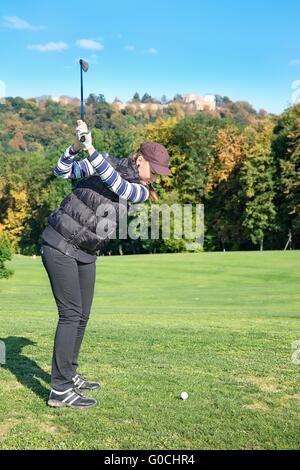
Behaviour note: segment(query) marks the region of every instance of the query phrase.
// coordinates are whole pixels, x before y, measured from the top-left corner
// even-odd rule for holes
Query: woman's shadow
[[[22,349],[26,346],[37,344],[26,337],[15,337],[11,336],[6,338],[1,338],[1,341],[5,344],[6,354],[6,363],[2,367],[9,370],[17,379],[21,384],[33,391],[36,395],[45,400],[49,394],[49,390],[40,383],[40,379],[47,383],[50,383],[50,375],[43,370],[35,361],[22,354]]]

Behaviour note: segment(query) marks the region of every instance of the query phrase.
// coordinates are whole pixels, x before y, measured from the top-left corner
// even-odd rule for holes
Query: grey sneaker
[[[101,388],[101,384],[98,384],[100,383],[90,381],[86,378],[78,374],[73,377],[74,388],[77,390],[97,390]]]
[[[64,407],[77,408],[87,408],[95,406],[98,402],[93,398],[87,398],[82,395],[76,390],[74,389],[69,389],[63,392],[59,392],[52,389],[48,401],[48,406],[56,408]]]

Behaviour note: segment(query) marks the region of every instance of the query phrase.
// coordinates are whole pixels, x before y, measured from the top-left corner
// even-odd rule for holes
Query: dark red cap
[[[145,142],[140,146],[139,151],[143,156],[150,164],[151,167],[158,175],[173,176],[169,169],[170,157],[166,148],[162,145],[158,143],[154,142]]]

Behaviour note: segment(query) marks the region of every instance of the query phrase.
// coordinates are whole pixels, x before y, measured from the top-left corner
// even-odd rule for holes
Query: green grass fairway
[[[102,382],[103,390],[90,394],[98,398],[98,406],[89,410],[51,409],[46,405],[49,391],[49,373],[57,314],[48,279],[40,258],[16,256],[10,264],[16,272],[10,280],[0,280],[0,309],[1,321],[0,338],[7,343],[7,365],[0,368],[0,449],[280,449],[300,449],[300,366],[291,362],[291,343],[300,338],[300,251],[283,252],[250,252],[148,255],[99,258],[97,262],[97,282],[92,312],[81,354],[81,373]],[[183,390],[190,394],[186,402],[178,398]]]

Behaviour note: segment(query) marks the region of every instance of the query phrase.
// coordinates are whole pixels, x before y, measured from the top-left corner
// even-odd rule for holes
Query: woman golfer
[[[48,275],[58,310],[59,318],[55,336],[51,377],[51,390],[48,402],[49,406],[56,407],[66,406],[76,408],[96,406],[96,400],[82,395],[79,391],[100,389],[100,383],[90,381],[77,372],[79,352],[92,305],[94,290],[97,253],[110,239],[111,232],[115,232],[118,221],[128,203],[140,203],[150,198],[154,203],[158,199],[150,184],[160,175],[172,176],[169,168],[169,155],[164,146],[153,142],[144,142],[136,154],[120,159],[107,154],[99,154],[92,145],[91,134],[83,121],[77,121],[77,142],[72,146],[68,147],[57,163],[54,173],[57,177],[79,179],[74,190],[62,201],[61,206],[49,215],[48,224],[43,232],[41,249],[42,261]],[[89,154],[83,161],[76,161],[75,156],[82,147]]]

